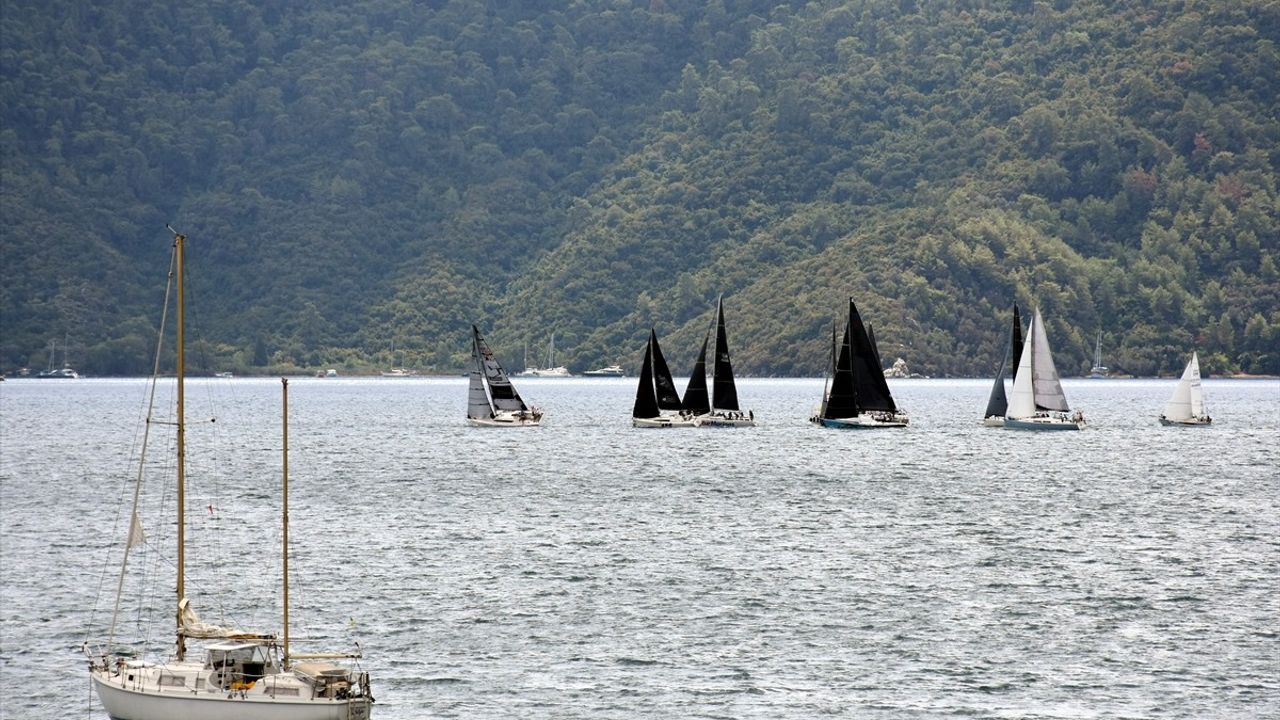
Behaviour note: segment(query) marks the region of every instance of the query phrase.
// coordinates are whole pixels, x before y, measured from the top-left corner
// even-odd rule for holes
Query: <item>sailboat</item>
[[[1159,419],[1163,426],[1202,426],[1211,424],[1212,420],[1205,409],[1201,384],[1201,377],[1197,353],[1194,352],[1175,388],[1174,393],[1166,405],[1164,412]]]
[[[510,381],[507,374],[482,337],[477,327],[473,324],[473,366],[470,373],[467,420],[472,425],[490,427],[526,427],[539,425],[543,416],[542,411],[536,407],[526,405]]]
[[[518,376],[525,377],[552,377],[563,378],[572,376],[567,367],[555,365],[555,336],[552,332],[549,343],[547,363],[546,367],[541,368],[528,366],[527,355],[527,346],[526,344],[525,360],[526,368],[519,373]]]
[[[1013,322],[1008,345],[1002,357],[988,402],[983,421],[984,425],[990,427],[1003,427],[1008,405],[1004,382],[1004,375],[1007,361],[1012,358],[1012,365],[1015,371],[1019,363],[1022,350],[1022,333],[1019,309],[1016,302],[1013,307]]]
[[[910,423],[907,412],[899,410],[890,392],[880,365],[878,351],[869,336],[852,298],[850,298],[847,319],[838,351],[835,347],[834,326],[830,386],[825,394],[818,412],[809,421],[823,427],[842,429],[859,429],[905,427]]]
[[[1012,395],[1007,409],[1004,427],[1013,429],[1034,430],[1082,430],[1086,425],[1081,411],[1071,414],[1050,350],[1042,316],[1037,308],[1030,324],[1015,374]]]
[[[632,417],[633,426],[639,428],[691,427],[695,425],[694,416],[685,411],[657,339],[655,330],[651,329],[642,363]]]
[[[727,338],[723,307],[722,295],[717,302],[716,336],[714,348],[710,407],[706,413],[700,414],[695,418],[695,425],[699,427],[750,427],[755,425],[753,410],[744,411],[740,408],[733,373]],[[703,363],[703,377],[705,383],[705,353],[700,353]],[[695,381],[691,376],[690,383]]]
[[[64,338],[63,366],[60,369],[55,367],[56,340],[51,340],[50,347],[48,365],[47,369],[38,373],[35,377],[39,379],[79,379],[79,375],[70,365],[67,359],[67,350],[68,344]]]
[[[1101,331],[1098,331],[1095,347],[1095,351],[1093,363],[1088,377],[1091,379],[1106,379],[1110,369],[1102,365],[1101,344]]]
[[[177,531],[176,578],[176,642],[174,656],[161,662],[150,662],[133,655],[112,654],[119,611],[119,592],[105,648],[92,653],[86,642],[91,683],[109,716],[115,720],[147,720],[235,718],[249,720],[368,720],[373,702],[367,674],[330,661],[342,658],[358,659],[360,652],[307,654],[291,652],[289,641],[287,455],[287,381],[284,386],[283,545],[283,636],[246,632],[201,622],[185,590],[185,513],[186,497],[184,391],[185,371],[184,236],[176,232],[171,277],[176,277],[176,479]],[[139,495],[136,489],[119,587],[123,588],[130,550],[146,541],[137,510]],[[206,641],[201,659],[187,645],[191,640]],[[141,469],[136,487],[143,485]]]

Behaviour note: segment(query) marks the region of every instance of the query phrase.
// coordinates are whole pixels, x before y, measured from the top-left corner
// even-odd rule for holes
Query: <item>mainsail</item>
[[[1013,391],[1006,416],[1017,419],[1032,417],[1037,411],[1045,410],[1067,412],[1069,408],[1050,351],[1042,317],[1037,308],[1030,324],[1013,385]]]
[[[1205,415],[1200,373],[1197,353],[1193,353],[1192,357],[1185,369],[1174,391],[1173,395],[1166,405],[1164,412],[1164,418],[1175,421],[1185,421]]]
[[[680,397],[676,389],[672,375],[661,351],[656,335],[656,331],[651,328],[648,353],[651,357],[652,363],[652,383],[656,391],[657,407],[661,410],[680,410],[682,406]]]
[[[740,410],[733,376],[724,318],[722,297],[717,302],[717,320],[716,339],[713,374],[713,390],[712,407],[719,410],[736,411]]]
[[[706,354],[710,331],[709,328],[700,349],[688,382],[681,406],[682,410],[693,415],[705,415],[711,411],[706,378]]]
[[[528,411],[527,407],[512,385],[507,374],[489,348],[475,325],[473,325],[473,355],[475,362],[469,396],[468,416],[476,419],[492,417],[496,411]],[[477,396],[477,383],[480,379],[479,392],[483,395],[487,386],[487,399],[479,400]]]
[[[654,354],[655,344],[655,338],[652,333],[646,346],[633,407],[633,417],[645,419],[658,417],[660,413],[658,397],[656,393],[651,366],[651,359]]]
[[[831,387],[821,416],[826,419],[848,418],[857,415],[859,410],[852,367],[851,336],[851,326],[847,319],[838,354],[836,358]]]

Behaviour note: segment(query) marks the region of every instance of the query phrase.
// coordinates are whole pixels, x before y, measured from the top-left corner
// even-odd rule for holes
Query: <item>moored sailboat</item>
[[[287,455],[287,382],[285,386],[285,409],[282,534],[283,546],[283,636],[237,630],[201,622],[186,592],[185,449],[184,388],[185,377],[184,236],[175,232],[173,275],[176,279],[176,466],[177,543],[176,566],[176,642],[173,656],[161,662],[146,661],[134,653],[119,655],[113,649],[122,590],[131,549],[145,542],[138,506],[143,471],[137,479],[115,611],[103,649],[91,652],[86,642],[91,683],[109,716],[115,720],[144,720],[242,718],[249,720],[367,720],[373,701],[367,674],[329,661],[340,658],[358,659],[360,652],[307,654],[292,652],[289,645]],[[188,646],[188,641],[206,641],[202,660]]]
[[[904,427],[909,424],[909,415],[898,408],[890,392],[879,362],[878,352],[870,338],[851,297],[844,332],[838,351],[833,348],[833,369],[830,384],[818,412],[809,420],[819,426],[838,429],[862,429]]]
[[[1211,424],[1212,420],[1205,409],[1198,358],[1198,353],[1194,352],[1177,384],[1172,395],[1159,419],[1160,423],[1165,426],[1205,426]]]
[[[1037,308],[1029,326],[1014,380],[1012,395],[1007,410],[1004,426],[1011,429],[1036,430],[1081,430],[1087,426],[1080,411],[1071,414],[1050,350],[1042,316]]]
[[[694,423],[693,416],[684,411],[668,366],[662,354],[655,331],[651,329],[642,364],[632,416],[633,426],[639,428],[693,427]]]
[[[1011,358],[1015,373],[1019,363],[1022,350],[1022,336],[1021,323],[1018,306],[1015,302],[1013,309],[1013,319],[1009,342],[998,369],[983,420],[983,424],[989,427],[1003,427],[1008,405],[1004,382],[1004,375],[1007,361]]]
[[[722,295],[717,302],[716,336],[713,357],[712,388],[710,411],[697,416],[695,422],[698,427],[750,427],[755,425],[753,410],[744,411],[740,408],[728,345],[723,306]]]
[[[526,427],[539,425],[543,416],[542,411],[535,406],[527,406],[512,384],[507,374],[482,337],[477,327],[473,324],[473,365],[470,372],[467,418],[468,423],[476,426],[491,427]]]

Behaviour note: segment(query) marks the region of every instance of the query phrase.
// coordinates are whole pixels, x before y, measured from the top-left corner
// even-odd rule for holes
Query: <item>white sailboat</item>
[[[717,302],[717,313],[716,336],[713,358],[711,405],[709,412],[697,416],[694,423],[698,427],[750,427],[755,426],[754,414],[752,410],[743,411],[739,405],[728,346],[723,307],[722,295]]]
[[[176,233],[171,277],[176,277],[176,483],[177,527],[176,584],[176,642],[173,656],[157,663],[132,655],[113,654],[120,590],[104,648],[92,651],[86,642],[91,684],[112,720],[211,720],[229,718],[252,720],[368,720],[373,702],[368,674],[331,661],[342,658],[357,659],[360,652],[307,654],[292,652],[289,645],[287,454],[287,386],[285,382],[283,498],[283,636],[242,631],[201,622],[185,590],[185,508],[186,498],[184,395],[185,372],[183,274],[185,236]],[[130,549],[143,544],[144,536],[137,508],[143,473],[139,471],[119,587],[123,589]],[[188,645],[188,641],[205,641],[202,658]]]
[[[529,427],[539,425],[543,416],[542,411],[536,407],[527,406],[516,391],[505,371],[480,334],[477,327],[473,324],[473,366],[470,373],[467,420],[470,425],[486,427]]]
[[[1197,353],[1194,352],[1175,388],[1174,393],[1166,405],[1164,412],[1159,419],[1163,426],[1203,426],[1211,424],[1212,420],[1208,414],[1204,404],[1200,370]]]
[[[1033,430],[1083,430],[1086,425],[1081,411],[1071,414],[1051,353],[1041,313],[1037,307],[1028,330],[1013,384],[1012,395],[1007,408],[1004,427],[1012,429]]]
[[[1101,343],[1101,331],[1098,331],[1095,347],[1094,361],[1089,376],[1090,379],[1105,379],[1108,375],[1110,369],[1102,364]]]
[[[549,343],[547,363],[546,367],[528,366],[527,359],[527,345],[525,356],[526,368],[516,375],[523,377],[541,377],[562,378],[573,377],[566,367],[555,365],[555,336],[552,332]]]

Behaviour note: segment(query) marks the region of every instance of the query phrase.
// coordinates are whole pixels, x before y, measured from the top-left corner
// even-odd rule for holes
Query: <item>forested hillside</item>
[[[69,340],[69,361],[92,374],[143,373],[163,291],[170,221],[189,236],[198,368],[410,366],[447,372],[463,367],[470,322],[480,323],[506,363],[519,367],[523,348],[538,357],[553,331],[561,361],[578,370],[615,361],[635,366],[649,325],[656,325],[676,369],[687,369],[718,294],[725,293],[735,362],[745,374],[821,374],[829,325],[851,294],[874,326],[886,362],[898,356],[931,375],[988,375],[1003,351],[1010,302],[1042,307],[1063,374],[1086,371],[1099,330],[1109,364],[1140,375],[1176,371],[1195,347],[1209,372],[1280,373],[1280,169],[1280,2],[1100,2],[644,0],[558,2],[359,0],[350,3],[84,2],[8,2],[0,16],[0,215],[0,367],[43,366],[49,340]]]

